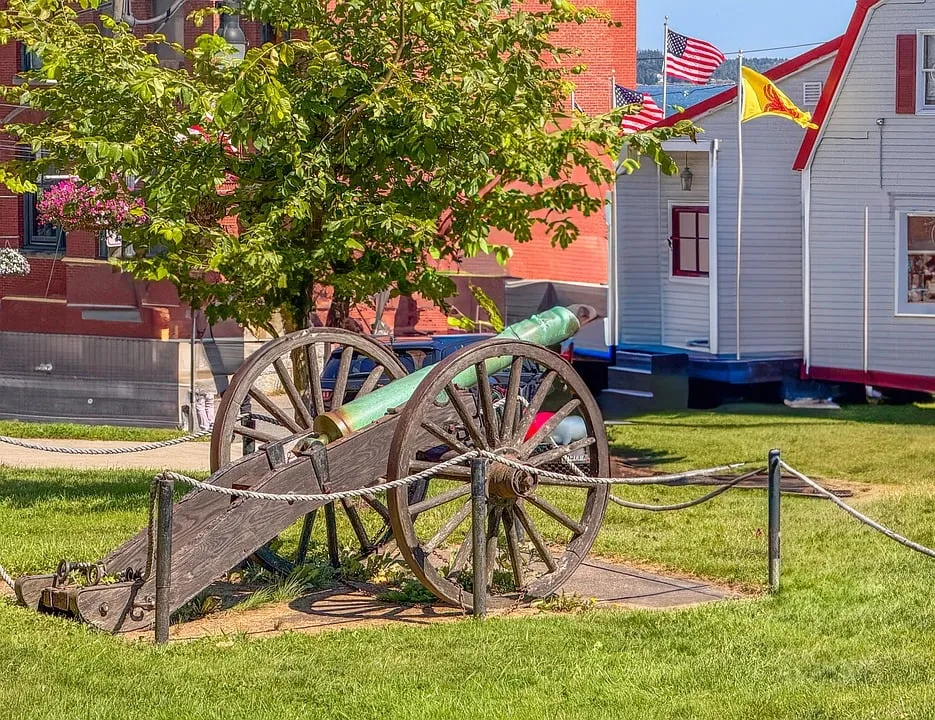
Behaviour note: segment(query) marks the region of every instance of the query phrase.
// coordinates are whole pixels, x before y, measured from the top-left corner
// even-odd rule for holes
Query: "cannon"
[[[476,592],[484,592],[485,605],[510,604],[555,593],[586,557],[601,525],[608,500],[607,485],[584,485],[493,462],[486,465],[487,516],[483,520],[487,578],[472,578],[471,470],[465,466],[436,467],[454,457],[481,449],[536,469],[557,469],[580,478],[609,475],[609,452],[600,410],[585,384],[563,357],[548,348],[570,337],[595,313],[583,307],[552,309],[515,324],[496,337],[465,347],[437,364],[409,373],[390,349],[375,340],[339,329],[309,329],[269,341],[235,373],[220,405],[212,437],[210,486],[275,494],[325,494],[367,487],[432,470],[432,477],[376,495],[337,502],[273,502],[193,489],[174,503],[170,524],[172,555],[168,602],[173,612],[250,557],[275,572],[288,573],[319,551],[336,565],[344,554],[365,555],[393,545],[424,586],[442,601],[470,610]],[[154,532],[151,525],[96,563],[62,564],[55,574],[20,577],[14,585],[19,603],[36,610],[70,615],[97,628],[114,633],[150,628],[155,618]]]

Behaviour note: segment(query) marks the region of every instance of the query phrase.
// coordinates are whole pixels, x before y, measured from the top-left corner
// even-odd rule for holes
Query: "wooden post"
[[[486,547],[487,502],[486,493],[486,471],[487,461],[482,458],[474,458],[471,462],[472,522],[473,587],[473,617],[483,619],[486,615],[486,605],[487,595],[486,580],[487,576]]]
[[[172,558],[172,529],[174,481],[170,478],[163,476],[158,479],[158,489],[156,536],[155,643],[164,645],[168,640],[170,613],[171,570]]]

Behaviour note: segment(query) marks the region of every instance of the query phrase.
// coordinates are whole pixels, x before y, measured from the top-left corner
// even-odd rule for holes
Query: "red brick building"
[[[177,339],[190,337],[191,315],[168,283],[138,282],[109,266],[105,248],[94,234],[81,232],[58,233],[55,229],[38,225],[35,218],[35,197],[15,195],[0,186],[0,245],[23,249],[33,269],[28,277],[0,277],[0,332],[30,332],[134,338]],[[561,29],[557,43],[582,49],[580,60],[589,70],[578,78],[577,103],[588,112],[604,112],[611,107],[611,77],[623,85],[635,83],[636,27],[636,0],[597,0],[591,4],[607,12],[618,25],[613,27],[597,22]],[[488,258],[473,259],[458,270],[473,277],[539,279],[601,283],[607,280],[607,232],[604,214],[598,213],[589,218],[577,218],[581,238],[567,250],[554,249],[542,234],[529,243],[515,246],[515,253],[505,270]],[[0,83],[11,83],[30,60],[18,46],[0,46]],[[182,35],[187,45],[199,34],[213,30],[207,25],[197,29],[182,18],[202,2],[191,2],[165,27],[164,32]],[[417,302],[419,312],[407,314],[424,333],[445,331],[444,317],[424,302]],[[133,0],[132,12],[139,19],[163,13],[171,3],[166,0]],[[256,23],[242,22],[249,44],[260,44],[262,31]],[[18,151],[9,139],[0,140],[0,156],[7,157]],[[384,319],[392,326],[399,307],[392,302]],[[0,105],[0,119],[8,118],[17,108]],[[606,190],[594,187],[594,193],[601,196]],[[467,286],[463,278],[458,286]]]

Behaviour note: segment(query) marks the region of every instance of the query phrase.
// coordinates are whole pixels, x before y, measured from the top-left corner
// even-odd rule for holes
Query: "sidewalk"
[[[210,442],[190,442],[179,445],[143,452],[109,455],[76,455],[26,449],[0,442],[0,466],[27,468],[72,468],[77,470],[96,469],[137,469],[158,470],[169,469],[182,472],[191,471],[209,471]],[[30,440],[31,444],[60,447],[89,448],[123,448],[132,447],[142,444],[136,442],[43,439]]]

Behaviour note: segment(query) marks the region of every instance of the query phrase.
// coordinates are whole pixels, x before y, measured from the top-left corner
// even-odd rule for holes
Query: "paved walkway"
[[[0,465],[24,468],[125,469],[169,469],[179,471],[208,471],[210,442],[190,442],[152,451],[114,455],[74,455],[26,449],[0,442]],[[29,443],[61,447],[90,448],[126,448],[142,444],[136,442],[29,439]]]

